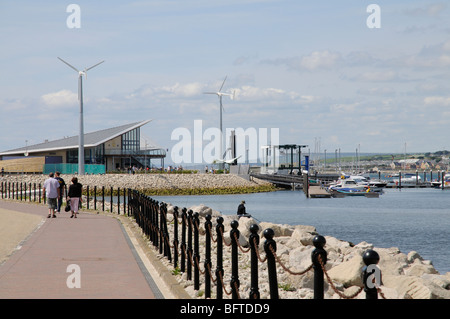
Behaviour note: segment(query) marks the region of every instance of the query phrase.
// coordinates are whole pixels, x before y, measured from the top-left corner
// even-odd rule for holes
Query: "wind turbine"
[[[223,109],[222,98],[224,96],[230,96],[233,100],[234,96],[234,92],[233,94],[227,93],[222,92],[222,89],[227,78],[227,76],[226,76],[222,84],[217,92],[204,92],[204,94],[214,94],[218,96],[219,98],[220,124],[219,122],[220,136],[220,140],[219,159],[221,161],[223,161],[223,157],[224,157],[222,153],[223,145],[223,138],[222,119],[222,113]]]
[[[58,57],[59,61],[60,60],[78,73],[78,99],[80,102],[80,107],[79,130],[79,140],[78,163],[78,175],[85,175],[84,162],[84,134],[83,113],[83,97],[82,80],[83,74],[87,79],[87,71],[95,67],[104,62],[104,60],[88,68],[85,68],[82,72],[67,62],[62,59]]]

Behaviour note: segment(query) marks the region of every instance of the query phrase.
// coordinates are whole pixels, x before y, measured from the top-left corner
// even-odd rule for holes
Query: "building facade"
[[[141,140],[141,135],[140,130],[142,126],[150,122],[149,120],[133,123],[85,134],[84,141],[85,165],[103,165],[106,172],[126,170],[131,167],[140,168],[145,168],[164,167],[164,161],[166,154],[165,148],[154,145],[149,145]],[[2,152],[0,152],[0,166],[4,167],[5,171],[9,172],[17,171],[28,172],[26,167],[20,167],[20,162],[28,162],[30,158],[44,158],[44,165],[69,164],[78,164],[78,136],[73,136],[53,141],[46,141],[43,143],[37,144]],[[13,168],[8,170],[8,167]],[[45,168],[41,170],[44,172]]]

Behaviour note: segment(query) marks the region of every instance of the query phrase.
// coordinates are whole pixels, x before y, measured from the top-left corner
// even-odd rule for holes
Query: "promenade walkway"
[[[161,274],[148,259],[148,253],[143,252],[143,248],[136,244],[139,240],[138,236],[133,237],[125,228],[129,227],[116,218],[102,214],[87,212],[81,212],[76,219],[70,217],[70,213],[62,212],[57,214],[57,218],[47,218],[48,210],[45,205],[18,203],[7,201],[0,201],[0,272],[0,298],[40,298],[75,299],[79,298],[94,299],[155,299],[177,298],[162,283]]]

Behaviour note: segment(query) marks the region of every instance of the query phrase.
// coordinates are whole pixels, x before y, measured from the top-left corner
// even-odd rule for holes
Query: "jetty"
[[[331,195],[327,190],[320,186],[309,186],[309,188],[305,193],[308,198],[331,198]]]

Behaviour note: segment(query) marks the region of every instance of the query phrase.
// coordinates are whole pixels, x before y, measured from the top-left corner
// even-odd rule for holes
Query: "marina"
[[[396,247],[405,253],[416,251],[425,259],[432,261],[435,268],[442,274],[450,271],[450,256],[448,249],[450,242],[450,193],[439,189],[425,188],[391,189],[387,188],[383,195],[376,199],[355,196],[342,198],[320,199],[308,199],[302,191],[281,190],[276,192],[234,195],[178,196],[155,196],[154,199],[182,207],[190,207],[203,204],[227,215],[234,215],[241,200],[245,200],[247,212],[260,221],[292,225],[311,225],[316,227],[318,233],[324,236],[331,236],[357,244],[361,242],[371,243],[377,247]]]

